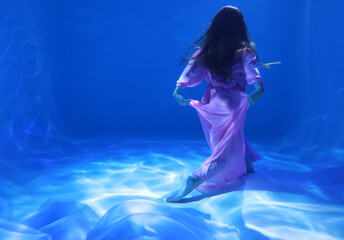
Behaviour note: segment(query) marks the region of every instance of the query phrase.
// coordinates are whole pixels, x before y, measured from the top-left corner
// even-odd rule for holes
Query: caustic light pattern
[[[313,155],[301,149],[298,154],[293,156],[287,153],[266,151],[258,145],[253,146],[264,158],[255,163],[256,172],[245,176],[226,189],[206,195],[195,191],[180,202],[185,204],[173,204],[164,202],[164,196],[180,185],[180,176],[189,173],[200,165],[210,152],[204,141],[148,141],[137,140],[103,142],[104,148],[92,147],[91,141],[80,145],[82,154],[65,154],[69,157],[46,157],[30,159],[15,166],[6,160],[1,162],[1,194],[4,198],[0,201],[0,239],[161,239],[258,239],[342,239],[344,235],[342,227],[344,223],[344,195],[340,184],[344,180],[341,174],[343,170],[339,164],[344,152],[332,149]],[[323,162],[324,156],[329,156],[331,161]],[[21,174],[25,167],[27,174]]]

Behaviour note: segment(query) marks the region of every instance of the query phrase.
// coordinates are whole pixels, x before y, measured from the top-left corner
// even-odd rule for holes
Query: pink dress
[[[191,100],[188,104],[196,109],[202,125],[206,139],[211,150],[211,154],[203,163],[198,170],[196,170],[191,174],[206,181],[195,189],[200,192],[223,189],[236,179],[246,173],[246,167],[245,158],[249,157],[253,162],[262,158],[259,154],[255,153],[250,147],[244,135],[243,130],[247,111],[249,107],[247,99],[246,86],[256,83],[260,83],[264,84],[257,67],[257,58],[255,53],[249,48],[239,49],[241,55],[237,62],[231,69],[230,77],[226,79],[226,83],[218,81],[221,78],[203,67],[199,60],[191,59],[176,84],[183,89],[187,87],[194,87],[200,84],[204,78],[209,82],[201,101]],[[194,53],[193,57],[200,52],[200,49]]]

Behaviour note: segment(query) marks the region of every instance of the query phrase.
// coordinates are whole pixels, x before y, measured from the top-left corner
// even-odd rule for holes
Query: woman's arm
[[[176,87],[173,93],[173,96],[179,95],[182,89],[180,86],[176,86]]]
[[[203,65],[197,60],[195,58],[200,52],[200,50],[197,50],[192,56],[192,57],[183,71],[176,84],[176,88],[175,89],[173,95],[177,101],[181,106],[188,106],[191,99],[184,99],[184,97],[180,95],[181,90],[186,88],[189,87],[194,87],[198,85],[203,81],[204,75],[205,74]]]
[[[246,77],[246,78],[248,85],[252,85],[256,89],[252,93],[247,96],[248,104],[250,105],[254,104],[260,99],[264,92],[264,82],[262,78],[258,69],[257,62],[257,57],[254,51],[249,50],[244,57],[244,66]]]
[[[247,96],[248,100],[248,104],[251,105],[256,103],[261,97],[264,93],[264,87],[262,83],[254,83],[255,91],[251,93]]]
[[[177,86],[174,91],[173,94],[173,95],[177,101],[181,106],[188,106],[188,105],[190,101],[190,99],[186,100],[185,98],[184,100],[184,97],[180,95],[180,93],[182,89],[181,87]]]

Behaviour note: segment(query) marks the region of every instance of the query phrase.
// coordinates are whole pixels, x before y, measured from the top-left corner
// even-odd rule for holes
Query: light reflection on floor
[[[3,187],[0,193],[12,204],[14,219],[33,211],[48,199],[52,197],[63,200],[76,200],[87,204],[101,216],[116,204],[129,199],[148,199],[171,206],[181,208],[193,208],[210,215],[212,220],[234,226],[240,230],[242,239],[344,239],[344,215],[343,162],[344,150],[336,149],[313,153],[298,152],[296,156],[286,153],[268,151],[267,147],[262,148],[257,145],[252,145],[255,150],[265,157],[255,164],[256,173],[248,175],[232,188],[213,196],[204,196],[197,192],[192,193],[182,204],[164,203],[163,196],[178,187],[181,176],[190,172],[197,168],[210,153],[205,141],[158,141],[130,140],[119,143],[104,143],[103,148],[88,147],[78,154],[72,154],[67,157],[53,158],[34,158],[19,162],[17,166],[6,161],[1,161],[1,177],[0,182]]]

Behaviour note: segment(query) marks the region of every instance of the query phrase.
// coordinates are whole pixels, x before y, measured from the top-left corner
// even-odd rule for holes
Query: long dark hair
[[[201,50],[198,55],[190,58],[184,58],[180,63],[193,59],[197,59],[201,60],[201,63],[212,72],[224,78],[228,77],[230,73],[229,70],[235,63],[238,57],[237,50],[244,48],[249,48],[257,54],[254,45],[251,41],[243,14],[238,8],[231,6],[225,6],[218,12],[216,14],[212,20],[206,32],[188,48],[186,55],[189,53],[192,48],[200,48]],[[257,55],[258,62],[267,67],[270,67],[269,64],[265,64],[260,62]]]

